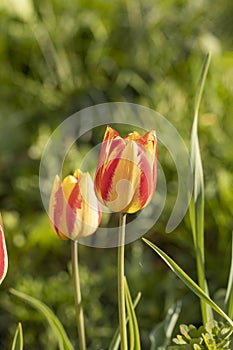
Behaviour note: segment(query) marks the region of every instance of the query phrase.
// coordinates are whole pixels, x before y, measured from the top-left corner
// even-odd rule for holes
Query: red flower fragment
[[[5,239],[4,234],[3,225],[1,215],[0,213],[0,284],[1,284],[5,277],[8,269],[8,257],[7,252]]]

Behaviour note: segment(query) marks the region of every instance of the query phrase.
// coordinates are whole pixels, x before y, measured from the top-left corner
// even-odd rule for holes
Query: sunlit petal
[[[69,175],[62,181],[56,176],[50,198],[50,204],[49,213],[52,224],[54,230],[60,238],[65,239],[71,238],[72,239],[76,239],[87,236],[95,232],[100,223],[101,217],[101,208],[94,191],[93,183],[89,174],[87,173],[83,173],[77,169],[73,175]]]
[[[151,200],[155,192],[157,176],[157,142],[155,132],[151,131],[142,136],[138,132],[134,131],[126,136],[125,138],[121,138],[118,133],[114,129],[107,127],[102,145],[94,182],[96,194],[99,200],[111,210],[115,212],[122,212],[133,213],[145,207]]]

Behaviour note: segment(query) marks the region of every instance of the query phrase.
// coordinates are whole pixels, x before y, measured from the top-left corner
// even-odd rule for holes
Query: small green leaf
[[[159,248],[151,242],[144,238],[142,238],[144,242],[148,244],[166,263],[170,268],[184,283],[189,289],[193,292],[202,300],[210,306],[211,306],[213,310],[214,310],[226,320],[227,320],[232,327],[233,327],[233,322],[224,312],[217,304],[215,304],[213,300],[196,284],[180,267],[165,253]]]
[[[40,301],[24,293],[18,291],[14,289],[10,289],[10,293],[15,296],[16,296],[24,301],[39,311],[47,320],[50,326],[53,331],[56,338],[58,342],[59,348],[59,350],[74,350],[74,349],[61,323],[49,307]]]
[[[138,327],[137,319],[133,304],[129,289],[126,278],[124,278],[125,294],[126,300],[126,304],[128,315],[129,320],[130,340],[130,350],[139,350],[141,349],[140,340],[139,328]]]
[[[18,325],[14,336],[13,343],[11,349],[12,350],[23,350],[23,332],[21,323],[18,323]]]
[[[119,327],[118,327],[110,344],[109,349],[110,350],[118,350],[118,349],[120,345],[120,332]],[[135,309],[138,304],[138,301],[139,303],[141,297],[141,293],[139,292],[133,303],[133,308]],[[126,321],[127,324],[129,320],[129,319],[127,316]]]
[[[212,320],[204,326],[203,325],[197,328],[193,325],[180,325],[180,334],[175,337],[172,342],[176,344],[175,346],[169,346],[165,349],[170,350],[177,350],[183,348],[187,350],[190,349],[216,350],[231,349],[230,345],[231,341],[229,338],[232,333],[232,329],[224,324],[223,322],[219,322]]]
[[[129,330],[129,334],[130,350],[133,350],[135,345],[135,340],[134,327],[133,318],[131,310],[127,293],[126,288],[126,279],[125,281],[125,296],[126,306],[128,318]]]

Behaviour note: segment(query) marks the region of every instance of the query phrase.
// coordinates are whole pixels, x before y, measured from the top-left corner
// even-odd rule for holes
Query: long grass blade
[[[118,350],[120,345],[120,332],[119,327],[118,327],[114,335],[109,347],[109,350]],[[133,305],[134,309],[135,309],[139,302],[141,297],[141,293],[139,292],[136,297],[133,303]],[[129,320],[129,319],[127,316],[126,321],[127,324]]]
[[[232,327],[233,327],[233,322],[228,315],[224,313],[224,312],[206,293],[187,275],[170,257],[159,248],[151,242],[144,238],[143,237],[143,241],[149,245],[166,263],[170,268],[183,282],[186,286],[202,300],[206,303],[221,316],[226,320],[227,320]]]
[[[230,271],[229,274],[228,283],[225,300],[225,305],[227,306],[228,310],[228,315],[232,320],[233,316],[233,231],[232,233],[232,244],[231,261]]]
[[[134,326],[133,321],[133,317],[132,312],[130,306],[129,300],[126,289],[125,290],[125,292],[126,308],[128,317],[129,331],[129,336],[130,350],[134,350],[135,342]],[[125,279],[125,289],[126,288],[126,280]]]
[[[126,305],[128,313],[129,320],[130,338],[130,350],[139,350],[141,349],[140,340],[140,336],[137,319],[130,292],[126,278],[124,280],[125,287],[126,303]]]
[[[47,320],[50,326],[53,331],[56,338],[58,342],[59,348],[59,350],[74,350],[74,349],[61,323],[49,307],[37,299],[26,294],[18,291],[14,289],[10,289],[9,292],[13,295],[19,298],[33,307],[41,313]]]
[[[12,350],[23,350],[23,332],[21,323],[18,323],[18,325],[14,336],[13,343],[11,349]]]
[[[194,244],[196,253],[196,257],[198,281],[199,286],[208,294],[208,287],[205,276],[205,263],[204,240],[204,186],[203,171],[198,136],[198,117],[200,105],[210,61],[211,56],[208,54],[205,60],[201,74],[196,95],[194,119],[192,128],[191,139],[191,162],[193,174],[193,183],[194,187],[193,192],[193,196],[191,200],[189,212]],[[203,322],[204,324],[214,318],[213,317],[212,310],[205,302],[201,300],[201,307]]]

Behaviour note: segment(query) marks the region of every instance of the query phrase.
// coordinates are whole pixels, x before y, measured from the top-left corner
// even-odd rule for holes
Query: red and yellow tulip
[[[66,239],[70,238],[74,240],[91,235],[96,231],[100,223],[102,214],[99,202],[95,195],[93,183],[89,173],[84,173],[77,169],[74,173],[74,175],[67,176],[62,182],[58,175],[55,178],[50,198],[49,215],[53,229],[61,239]]]
[[[1,216],[0,214],[0,284],[1,284],[5,277],[8,269],[8,256],[7,252],[5,239],[4,234],[3,226]]]
[[[101,203],[102,203],[114,212],[133,213],[145,207],[151,201],[156,189],[157,173],[157,139],[154,131],[148,132],[143,136],[135,131],[122,138],[117,131],[108,126],[106,130],[101,149],[94,183],[96,194]]]

